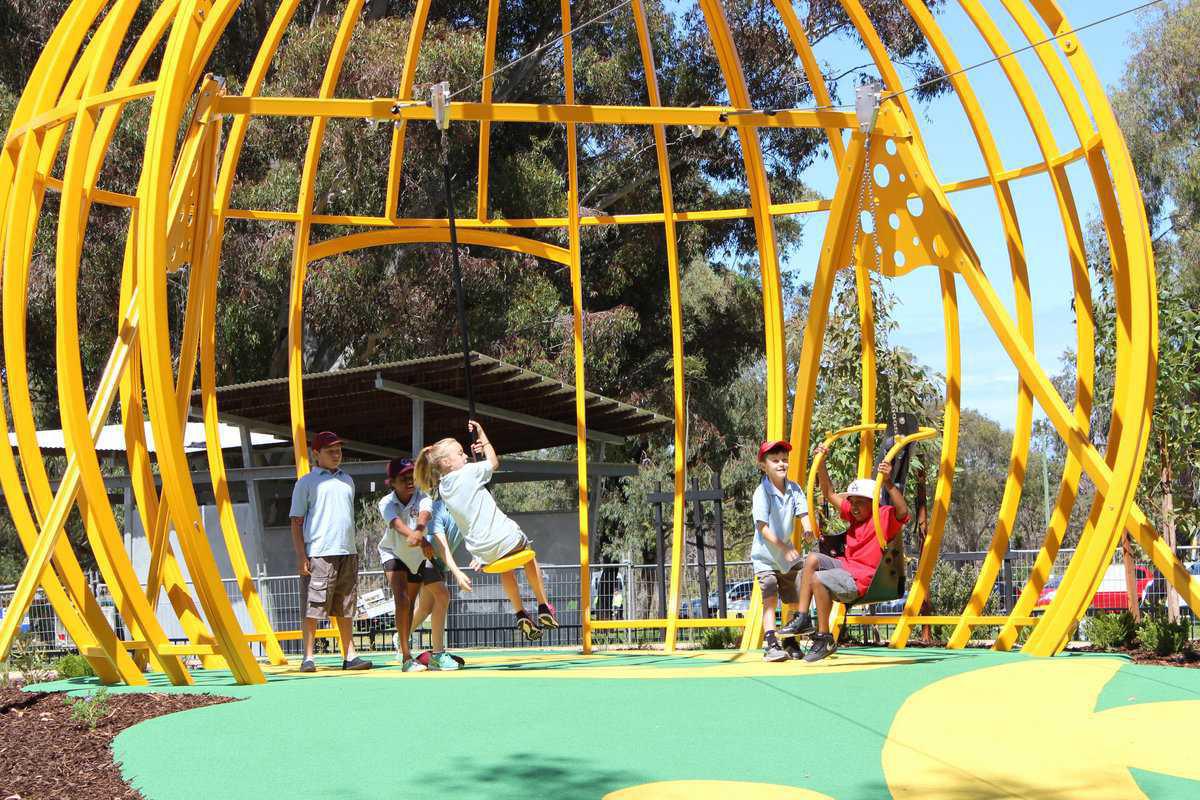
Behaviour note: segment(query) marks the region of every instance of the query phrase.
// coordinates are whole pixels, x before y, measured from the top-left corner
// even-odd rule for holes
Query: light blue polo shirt
[[[789,548],[796,518],[808,514],[806,498],[801,487],[793,481],[785,481],[783,492],[776,488],[765,475],[753,495],[752,508],[753,520],[755,524],[754,537],[750,555],[754,572],[772,571],[787,572],[793,565],[785,561],[784,555]],[[784,548],[778,548],[769,543],[758,530],[758,522],[765,522],[773,534],[788,543]]]
[[[455,551],[462,542],[462,533],[443,501],[439,499],[433,503],[432,516],[428,526],[426,538],[433,544],[436,535],[440,533],[445,536],[451,553]]]
[[[289,517],[304,519],[303,530],[306,552],[309,557],[356,554],[354,514],[354,480],[343,470],[330,471],[320,467],[315,467],[297,481],[293,490]]]

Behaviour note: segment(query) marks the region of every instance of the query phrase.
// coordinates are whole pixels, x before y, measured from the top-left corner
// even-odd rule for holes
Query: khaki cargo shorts
[[[322,620],[331,616],[353,618],[356,610],[358,555],[339,555],[335,556],[316,556],[309,559],[311,576],[301,576],[301,596],[304,600],[304,617]]]
[[[778,596],[785,604],[797,604],[799,600],[799,594],[802,574],[801,567],[798,566],[786,573],[775,571],[764,571],[755,573],[755,577],[759,582],[763,598],[770,599]]]

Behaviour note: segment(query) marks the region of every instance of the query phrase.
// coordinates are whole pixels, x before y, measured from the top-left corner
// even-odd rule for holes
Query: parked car
[[[728,585],[726,589],[726,611],[729,616],[744,616],[753,590],[753,581],[739,581]],[[703,616],[700,598],[695,598],[681,603],[680,612],[680,618],[699,618]],[[708,595],[708,616],[713,617],[719,613],[718,595],[715,591]]]
[[[1124,566],[1116,563],[1107,569],[1097,591],[1091,601],[1090,608],[1094,610],[1107,611],[1118,611],[1128,608],[1128,602]],[[1139,605],[1146,603],[1155,582],[1154,577],[1150,570],[1142,566],[1135,566],[1136,589]],[[1054,599],[1061,582],[1061,575],[1052,575],[1041,592],[1035,606],[1035,610],[1043,609]]]

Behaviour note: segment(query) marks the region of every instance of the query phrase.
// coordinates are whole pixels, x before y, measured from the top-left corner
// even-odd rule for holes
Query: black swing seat
[[[906,583],[905,560],[903,548],[903,532],[899,531],[888,543],[882,554],[881,559],[870,585],[864,594],[848,605],[868,604],[895,600],[906,596]]]

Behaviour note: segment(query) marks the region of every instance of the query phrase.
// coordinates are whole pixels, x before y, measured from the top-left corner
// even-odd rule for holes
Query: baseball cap
[[[790,442],[783,440],[769,440],[763,442],[760,446],[758,453],[758,460],[762,461],[769,452],[780,449],[790,452],[792,448]]]
[[[867,478],[859,478],[850,482],[845,494],[853,496],[859,496],[874,500],[876,487],[876,480]]]
[[[387,480],[390,482],[399,476],[414,471],[414,462],[409,458],[403,457],[399,457],[391,460],[388,465],[387,470]]]
[[[329,431],[324,431],[316,434],[312,439],[311,448],[314,450],[320,450],[342,442],[339,436],[333,432]]]

